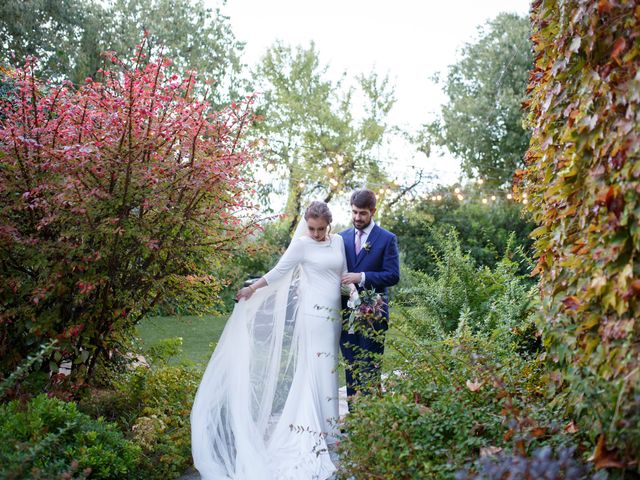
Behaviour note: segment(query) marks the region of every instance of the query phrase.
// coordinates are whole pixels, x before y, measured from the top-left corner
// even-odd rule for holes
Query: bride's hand
[[[236,295],[236,301],[238,301],[242,299],[249,299],[253,294],[255,290],[253,288],[249,287],[244,287],[239,290]]]

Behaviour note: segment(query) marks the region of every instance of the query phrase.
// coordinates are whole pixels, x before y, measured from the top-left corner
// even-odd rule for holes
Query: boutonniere
[[[365,242],[365,243],[362,248],[367,252],[369,252],[371,248],[371,244],[369,242]]]

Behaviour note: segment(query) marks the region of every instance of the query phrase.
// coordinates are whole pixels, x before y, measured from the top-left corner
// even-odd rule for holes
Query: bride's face
[[[309,236],[316,241],[325,241],[328,231],[328,223],[325,219],[321,218],[310,218],[307,220],[308,234]]]

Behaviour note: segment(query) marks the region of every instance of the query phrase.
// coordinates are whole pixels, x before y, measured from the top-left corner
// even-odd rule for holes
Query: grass
[[[138,334],[145,349],[155,345],[158,341],[169,338],[182,337],[183,353],[172,361],[178,363],[184,360],[206,365],[222,332],[228,317],[202,316],[167,316],[165,317],[150,317],[141,322],[138,328]]]
[[[173,359],[170,363],[180,363],[186,361],[206,365],[225,326],[228,316],[166,316],[162,317],[151,317],[144,320],[138,327],[138,334],[145,349],[157,344],[161,340],[178,337],[182,337],[182,354]],[[389,371],[392,365],[397,364],[397,353],[387,345],[384,357],[384,371]],[[387,333],[387,337],[403,337],[402,333],[392,327]],[[339,366],[339,382],[342,387],[345,383],[344,368]]]
[[[180,363],[184,361],[189,361],[199,364],[206,365],[223,330],[228,316],[219,317],[209,316],[165,316],[163,317],[151,317],[144,320],[138,325],[138,333],[144,349],[148,348],[156,344],[161,340],[178,337],[182,337],[182,354],[172,359],[171,363]],[[339,370],[339,382],[341,386],[345,384],[343,366]]]

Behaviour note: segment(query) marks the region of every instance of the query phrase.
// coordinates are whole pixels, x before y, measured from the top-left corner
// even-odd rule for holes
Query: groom
[[[376,224],[373,219],[376,209],[376,198],[373,191],[366,189],[353,191],[350,202],[353,227],[340,233],[344,240],[348,272],[342,276],[342,284],[355,284],[359,290],[372,289],[381,294],[385,304],[383,317],[373,322],[372,331],[362,331],[357,329],[354,333],[349,333],[344,326],[340,341],[342,353],[346,363],[347,396],[351,397],[358,392],[368,393],[365,388],[379,384],[380,380],[381,361],[384,350],[384,336],[388,326],[388,288],[399,282],[399,258],[396,236]],[[343,311],[347,311],[346,306],[347,299],[343,298]],[[345,318],[350,314],[346,313]]]

